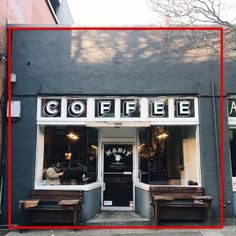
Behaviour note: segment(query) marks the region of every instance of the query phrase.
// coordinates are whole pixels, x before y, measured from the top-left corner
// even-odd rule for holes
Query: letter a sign
[[[228,107],[229,117],[236,117],[236,98],[234,99],[228,99]]]

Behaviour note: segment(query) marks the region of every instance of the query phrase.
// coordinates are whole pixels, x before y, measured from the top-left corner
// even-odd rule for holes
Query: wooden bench
[[[50,190],[33,190],[32,195],[31,193],[31,198],[19,201],[19,206],[27,215],[28,220],[29,224],[43,224],[47,225],[56,224],[71,224],[75,225],[79,224],[80,219],[82,210],[82,205],[83,191],[72,191]]]
[[[178,186],[180,187],[166,186],[150,186],[150,194],[152,210],[152,217],[154,224],[158,225],[160,220],[160,219],[165,220],[203,220],[207,219],[208,224],[210,224],[211,218],[211,205],[213,198],[209,196],[204,196],[204,188],[200,187],[184,187]]]

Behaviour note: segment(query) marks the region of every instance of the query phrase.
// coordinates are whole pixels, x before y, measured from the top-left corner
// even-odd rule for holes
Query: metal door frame
[[[135,179],[134,181],[135,175],[135,170],[136,172],[135,164],[135,160],[136,152],[135,143],[133,139],[130,141],[128,141],[127,139],[123,142],[120,140],[114,141],[116,140],[109,141],[111,142],[106,141],[102,142],[101,145],[102,152],[101,159],[101,181],[102,185],[101,190],[101,210],[107,210],[126,211],[131,211],[135,210]],[[104,197],[103,190],[105,186],[104,179],[104,145],[108,145],[106,144],[123,145],[132,145],[133,147],[133,157],[132,164],[133,162],[132,172],[132,176],[133,194],[133,206],[131,207],[107,206],[103,206]]]

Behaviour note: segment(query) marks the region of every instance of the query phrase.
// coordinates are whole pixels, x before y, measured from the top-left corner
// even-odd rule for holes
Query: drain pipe
[[[219,143],[217,127],[217,122],[216,109],[215,92],[215,82],[213,81],[211,82],[212,96],[212,105],[213,109],[214,125],[215,142],[216,155],[217,163],[218,179],[220,184],[220,177],[219,172],[220,174],[219,163]]]

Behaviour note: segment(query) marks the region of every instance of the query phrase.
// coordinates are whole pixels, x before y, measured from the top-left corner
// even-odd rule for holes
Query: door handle
[[[103,183],[103,191],[107,190],[106,189],[106,183]]]
[[[132,172],[123,172],[123,175],[132,175]]]

